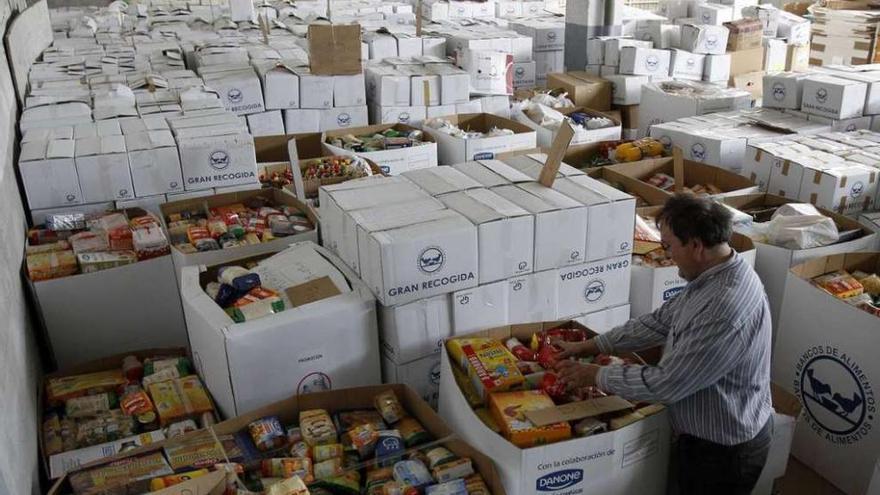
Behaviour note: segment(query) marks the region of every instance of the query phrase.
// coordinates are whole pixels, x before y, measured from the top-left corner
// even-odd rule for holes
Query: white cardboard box
[[[642,86],[650,81],[647,76],[612,75],[603,77],[611,82],[612,88],[613,103],[617,105],[637,105],[641,103]]]
[[[845,215],[856,215],[871,208],[877,192],[877,177],[880,173],[878,169],[862,165],[850,164],[841,167],[804,171],[799,197],[800,200]]]
[[[449,208],[469,219],[478,229],[478,280],[482,285],[533,271],[534,255],[534,216],[524,209],[489,190],[483,188],[447,194],[438,198]]]
[[[377,125],[386,124],[402,124],[414,127],[421,127],[424,121],[427,117],[426,109],[430,107],[420,106],[404,106],[400,107],[378,106],[371,107],[372,115],[371,121]]]
[[[49,343],[58,367],[67,368],[77,364],[129,351],[154,348],[182,347],[187,345],[186,331],[180,299],[176,284],[171,255],[156,258],[101,271],[29,283],[45,326]]]
[[[436,411],[439,401],[439,387],[441,374],[440,367],[440,352],[435,353],[403,364],[398,364],[383,355],[382,360],[382,372],[383,382],[391,384],[401,383],[410,387]]]
[[[411,86],[410,77],[390,66],[376,65],[367,67],[365,75],[367,97],[372,105],[387,106],[410,106]]]
[[[528,274],[508,279],[508,311],[507,320],[511,323],[527,323],[554,320],[558,314],[558,270],[553,269]]]
[[[223,416],[239,415],[275,401],[298,394],[380,383],[379,354],[375,302],[367,287],[330,252],[312,243],[297,243],[271,259],[285,280],[279,281],[294,286],[328,275],[342,293],[253,321],[236,324],[201,288],[208,280],[211,267],[188,267],[183,271],[181,293],[195,365]]]
[[[620,54],[623,48],[629,46],[634,47],[653,48],[653,43],[649,41],[639,40],[628,38],[614,38],[604,41],[604,62],[594,62],[605,65],[614,66],[618,66],[620,61]]]
[[[335,155],[350,155],[359,156],[370,160],[380,167],[384,174],[397,175],[412,170],[437,166],[437,145],[430,136],[426,136],[425,144],[408,148],[395,149],[367,152],[352,152],[326,143],[328,140],[340,135],[353,133],[357,135],[380,133],[388,129],[394,129],[406,132],[416,130],[411,127],[401,124],[391,124],[379,125],[358,129],[326,133],[324,137],[325,147]]]
[[[599,311],[579,316],[572,319],[574,320],[599,334],[607,333],[609,331],[624,324],[630,320],[630,314],[631,308],[630,304],[625,304],[618,306],[609,308]]]
[[[364,280],[370,287],[383,305],[401,304],[423,298],[477,286],[478,257],[477,228],[468,220],[460,215],[455,217],[422,223],[371,234],[366,247],[366,262],[362,263],[362,272]]]
[[[135,196],[144,197],[176,192],[182,192],[184,188],[177,146],[173,136],[169,130],[157,130],[125,135],[125,139]]]
[[[49,456],[49,477],[54,480],[61,477],[68,472],[77,470],[82,466],[106,457],[115,455],[121,452],[123,448],[139,447],[163,441],[166,438],[161,429],[117,440],[94,445]],[[438,355],[438,367],[439,365],[439,353]]]
[[[161,215],[160,206],[167,202],[167,195],[163,194],[144,197],[137,197],[133,199],[118,201],[115,202],[115,209],[120,210],[130,208],[141,208],[156,215],[158,219]]]
[[[766,74],[763,78],[763,95],[762,102],[764,108],[772,108],[800,110],[802,102],[803,90],[805,74],[799,73],[782,73]]]
[[[788,50],[785,41],[776,39],[764,38],[764,62],[763,67],[765,72],[780,72],[785,70]]]
[[[28,204],[31,209],[40,209],[68,205],[74,205],[82,203],[82,195],[75,165],[75,141],[71,139],[62,140],[58,139],[51,140],[39,140],[23,143],[19,159],[19,169],[27,196]]]
[[[702,25],[721,26],[723,23],[735,20],[733,8],[729,5],[722,5],[711,3],[697,4],[694,9],[694,16]],[[684,41],[684,30],[687,26],[683,27],[682,37]],[[683,40],[682,42],[683,48],[688,49]],[[722,46],[726,46],[725,42]]]
[[[368,110],[366,106],[356,106],[354,107],[337,107],[320,110],[320,131],[328,131],[338,129],[343,129],[361,127],[369,125]]]
[[[704,75],[703,79],[708,82],[728,82],[730,75],[731,56],[727,54],[722,55],[706,55],[704,61]]]
[[[402,174],[405,179],[423,190],[430,195],[436,197],[445,194],[480,188],[480,183],[451,167],[434,167],[407,172]]]
[[[484,113],[482,114],[462,114],[446,117],[452,124],[483,132],[487,132],[493,127],[510,129],[514,131],[514,135],[504,136],[488,137],[476,139],[461,139],[436,130],[427,125],[423,126],[423,130],[434,137],[438,145],[438,160],[441,165],[449,165],[474,160],[490,159],[494,158],[495,154],[525,149],[531,149],[536,147],[536,133],[527,127],[515,121]]]
[[[270,110],[265,112],[250,114],[246,116],[250,134],[255,137],[264,136],[281,135],[285,134],[285,129],[281,110]]]
[[[532,61],[530,62],[515,62],[513,65],[513,89],[528,88],[534,87],[536,83],[536,63]]]
[[[509,284],[507,280],[502,280],[496,282],[458,291],[452,294],[450,305],[452,309],[454,334],[464,334],[487,328],[491,328],[508,325],[509,295],[508,297]]]
[[[513,168],[499,160],[483,160],[462,163],[454,165],[451,167],[472,179],[482,186],[489,188],[533,181],[532,178]]]
[[[585,244],[587,225],[587,207],[563,194],[534,182],[528,182],[516,186],[510,185],[493,188],[494,192],[531,213],[535,219],[534,244],[534,271],[540,271],[582,263],[585,259]]]
[[[495,460],[505,489],[509,495],[523,495],[531,493],[545,493],[549,495],[600,492],[604,495],[622,495],[636,493],[648,495],[665,493],[669,451],[671,443],[668,417],[665,411],[615,431],[527,449],[520,449],[487,427],[476,415],[463,396],[452,374],[452,364],[444,347],[441,359],[440,414],[454,430]]]
[[[299,76],[295,73],[294,69],[280,61],[270,61],[257,66],[257,70],[262,79],[265,108],[269,110],[299,108],[300,102]]]
[[[703,20],[704,25],[685,25],[681,27],[681,36],[680,47],[683,49],[693,53],[713,55],[723,55],[726,51],[727,43],[729,32],[727,28],[720,25],[732,19],[727,19],[717,22],[706,21],[704,17]],[[723,12],[725,9],[718,5],[712,4],[703,4],[696,7],[699,9],[706,9],[711,18],[714,12]],[[729,11],[730,7],[725,8]],[[699,14],[704,16],[704,13]]]
[[[815,115],[836,119],[843,119],[862,116],[867,92],[867,85],[863,82],[854,81],[826,75],[808,76],[804,81],[802,107],[802,111]]]
[[[406,363],[431,355],[438,354],[444,341],[454,334],[452,320],[452,313],[449,294],[436,296],[418,300],[405,304],[394,306],[379,306],[379,315],[380,340],[383,356],[395,363]]]
[[[334,107],[348,107],[363,106],[367,104],[365,84],[365,77],[363,73],[349,75],[337,75],[333,76]]]
[[[252,136],[238,129],[226,126],[212,126],[201,128],[181,130],[176,133],[184,182],[186,190],[193,190],[252,183],[257,183],[255,148]]]
[[[300,102],[300,108],[307,109],[329,109],[333,107],[334,95],[334,76],[315,75],[310,72],[309,68],[305,67],[295,67],[295,71],[299,78]]]
[[[706,55],[692,53],[682,50],[671,50],[672,55],[669,74],[675,79],[679,79],[699,81],[703,79],[705,70],[704,68]]]
[[[620,52],[619,73],[629,75],[646,75],[644,76],[659,75],[668,76],[670,72],[670,51],[655,49],[636,47],[623,47]]]
[[[880,436],[875,435],[879,418],[874,411],[874,381],[880,372],[875,351],[877,344],[877,317],[837,299],[811,283],[813,277],[841,269],[853,270],[860,268],[875,272],[879,269],[877,253],[869,254],[841,254],[814,259],[786,270],[787,279],[780,323],[773,359],[772,380],[797,396],[803,407],[794,436],[792,455],[847,494],[873,493],[869,488],[876,472],[876,461],[880,448]]]
[[[125,145],[125,138],[119,134],[115,136],[93,137],[76,140],[76,154],[75,158],[77,174],[82,192],[82,201],[88,203],[134,198],[134,191],[128,157]]]
[[[285,130],[287,134],[293,134],[315,132],[320,132],[321,122],[321,111],[316,109],[285,109],[283,112]]]
[[[203,76],[207,85],[218,92],[226,109],[238,115],[244,115],[261,112],[265,110],[260,80],[253,69],[246,69]]]
[[[630,299],[631,268],[630,255],[620,256],[559,269],[557,279],[558,286],[557,291],[557,320],[569,318],[589,312],[597,311],[610,307],[626,304]]]

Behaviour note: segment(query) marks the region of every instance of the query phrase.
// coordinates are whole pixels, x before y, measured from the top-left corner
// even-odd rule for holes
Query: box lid
[[[528,212],[488,189],[476,189],[474,190],[448,194],[438,197],[446,206],[465,216],[477,225],[509,218],[528,215]]]
[[[75,140],[60,139],[56,139],[48,142],[48,143],[45,153],[45,158],[49,159],[58,158],[72,158],[75,156],[76,142]]]
[[[433,198],[427,198],[419,200],[351,211],[350,214],[359,227],[369,232],[391,229],[435,219],[441,218],[449,213],[444,204]]]
[[[451,167],[430,167],[405,172],[401,175],[432,195],[437,195],[469,189],[480,188],[481,184],[455,169]]]
[[[126,146],[129,152],[134,151],[139,151],[170,147],[176,147],[176,142],[173,136],[169,130],[158,130],[124,135]]]
[[[121,135],[117,136],[95,137],[89,137],[76,140],[75,152],[76,151],[75,157],[81,157],[104,154],[121,153],[126,153],[125,138]]]
[[[471,230],[475,228],[471,221],[456,212],[452,212],[452,214],[439,219],[406,226],[399,228],[386,230],[377,235],[375,234],[378,241],[383,244],[393,244],[399,242],[405,242],[421,238],[435,238],[438,232],[448,232],[458,230]]]
[[[478,162],[469,162],[452,165],[452,167],[478,182],[485,187],[494,187],[498,186],[509,185],[509,181]]]
[[[495,173],[513,183],[526,182],[530,182],[534,180],[532,178],[504,162],[500,160],[479,160],[478,162]]]
[[[24,132],[21,142],[26,143],[32,141],[47,141],[53,139],[73,139],[74,133],[74,128],[71,126],[62,126],[58,127],[37,129],[32,129]]]

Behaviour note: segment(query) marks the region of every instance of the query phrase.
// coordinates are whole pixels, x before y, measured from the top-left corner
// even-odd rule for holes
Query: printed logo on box
[[[659,58],[655,55],[648,55],[645,60],[646,70],[653,72],[657,70],[659,66]]]
[[[820,103],[825,103],[827,99],[828,95],[828,93],[827,89],[823,88],[819,88],[816,93],[816,100]]]
[[[410,120],[410,114],[407,112],[403,112],[398,115],[398,121],[401,123],[408,123]]]
[[[778,82],[773,84],[772,89],[772,98],[777,101],[783,101],[786,95],[786,91],[785,86],[781,83]]]
[[[337,124],[341,126],[342,127],[346,127],[350,125],[351,123],[351,116],[347,113],[342,113],[338,115],[337,116]]]
[[[686,60],[686,64],[689,68],[693,68],[695,64],[695,59],[691,58],[689,58]]]
[[[555,32],[553,31],[549,31],[546,36],[548,41],[554,42],[557,38],[557,36]]]
[[[229,166],[231,161],[228,154],[224,150],[219,150],[211,153],[209,159],[209,165],[213,168],[217,170],[223,170]]]
[[[515,70],[515,75],[517,79],[522,79],[525,75],[525,69],[522,67],[517,67]]]
[[[716,34],[709,33],[706,37],[706,46],[711,49],[714,49],[717,45],[719,40]],[[708,17],[705,13],[703,16],[704,20]]]
[[[604,281],[596,279],[589,282],[585,288],[584,293],[584,297],[587,302],[595,302],[603,297],[606,289]]]
[[[835,445],[851,445],[865,438],[874,428],[875,401],[871,384],[866,372],[851,356],[830,345],[809,348],[797,362],[794,381],[794,390],[805,409],[805,418],[813,432]]]
[[[702,162],[706,159],[706,150],[705,146],[701,143],[696,143],[691,146],[691,155],[693,159]]]
[[[860,181],[856,181],[853,185],[850,191],[850,195],[853,199],[857,198],[862,195],[864,188],[864,184]]]
[[[73,202],[76,198],[77,197],[73,194],[69,194],[64,198],[69,202]]]
[[[547,474],[541,477],[536,480],[536,490],[543,492],[549,492],[563,490],[575,486],[583,481],[583,470],[579,469],[569,469]]]
[[[523,286],[523,285],[522,281],[517,281],[513,284],[512,288],[514,291],[518,291],[522,290]]]
[[[429,373],[429,379],[431,383],[435,384],[439,384],[441,376],[441,364],[438,362],[433,365]]]
[[[458,299],[460,305],[465,305],[469,304],[470,298],[468,295],[461,295],[463,296],[459,296]]]
[[[420,253],[418,260],[418,269],[424,273],[431,274],[441,270],[445,262],[445,254],[443,250],[438,247],[433,246],[425,249]]]
[[[704,12],[701,16],[701,18],[704,23],[708,23],[711,21],[711,17],[709,13]],[[707,44],[708,42],[708,37],[707,39]]]
[[[330,377],[326,374],[322,372],[311,372],[301,379],[297,386],[297,394],[305,394],[332,390],[332,382]]]
[[[473,156],[473,160],[481,160],[494,159],[494,152],[480,152],[482,153],[477,153]]]
[[[230,88],[227,93],[228,100],[232,103],[240,103],[243,99],[243,92],[236,88]]]

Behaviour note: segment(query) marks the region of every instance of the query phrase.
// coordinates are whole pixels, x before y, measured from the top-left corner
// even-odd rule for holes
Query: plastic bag
[[[813,205],[800,203],[782,205],[773,215],[769,224],[767,232],[767,240],[771,244],[789,249],[809,249],[828,245],[836,243],[839,238],[839,232],[833,219],[821,214]]]

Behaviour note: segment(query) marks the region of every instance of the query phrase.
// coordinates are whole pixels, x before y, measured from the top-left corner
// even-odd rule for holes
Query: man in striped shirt
[[[728,244],[732,229],[730,211],[712,200],[688,195],[676,195],[667,202],[657,219],[664,248],[680,269],[678,274],[688,282],[683,291],[652,313],[634,319],[623,325],[584,343],[559,343],[565,356],[634,351],[665,345],[662,357],[657,365],[615,365],[602,367],[565,360],[558,365],[559,376],[571,386],[597,385],[600,389],[632,401],[651,401],[668,405],[672,426],[678,437],[672,453],[680,493],[688,494],[749,494],[757,481],[766,460],[772,428],[770,390],[771,323],[767,299],[762,284],[754,271]]]

